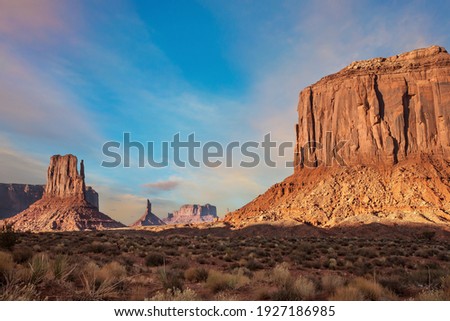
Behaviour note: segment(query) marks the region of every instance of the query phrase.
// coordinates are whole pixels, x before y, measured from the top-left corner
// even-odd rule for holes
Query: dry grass
[[[293,290],[296,294],[301,300],[312,300],[316,295],[316,287],[313,281],[303,276],[299,276],[295,281],[293,286]]]
[[[122,280],[120,278],[124,276],[122,268],[115,262],[108,264],[101,268],[94,262],[91,261],[86,264],[81,272],[80,279],[82,287],[79,293],[81,298],[87,300],[95,300],[114,299],[118,297],[117,288]]]
[[[14,269],[14,263],[13,258],[11,254],[6,252],[0,252],[0,285],[5,284],[11,276]]]
[[[160,292],[151,298],[145,300],[152,301],[195,301],[199,300],[199,299],[198,295],[194,291],[189,288],[187,288],[183,290],[177,289],[174,291],[168,290],[165,292]]]
[[[213,270],[212,269],[209,273],[206,283],[206,286],[214,293],[226,290],[233,289],[238,289],[246,285],[250,282],[250,279],[241,272],[240,271],[234,274],[225,273]]]
[[[184,274],[185,279],[192,282],[196,283],[200,282],[204,282],[207,280],[209,273],[206,269],[201,267],[199,268],[192,267],[192,268],[187,269]]]
[[[352,286],[345,286],[347,287],[338,288],[335,292],[330,298],[331,301],[360,301],[364,300],[364,297],[362,293],[356,288]]]
[[[331,300],[344,300],[342,301],[351,300],[368,300],[375,301],[392,300],[396,298],[394,294],[375,281],[365,279],[365,278],[358,277],[351,281],[347,286],[337,289],[335,293],[331,298]]]
[[[271,276],[270,274],[270,279],[275,285],[280,286],[284,286],[288,284],[291,280],[291,274],[288,267],[287,263],[283,263],[278,265],[272,270]]]
[[[321,284],[323,291],[330,294],[334,293],[336,290],[344,285],[344,279],[338,275],[328,274],[326,274],[321,277]]]

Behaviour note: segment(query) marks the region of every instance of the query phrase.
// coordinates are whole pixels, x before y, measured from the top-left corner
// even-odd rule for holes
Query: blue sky
[[[45,183],[46,168],[50,155],[72,153],[85,160],[88,183],[100,193],[100,210],[128,224],[144,213],[146,198],[151,198],[155,213],[162,217],[185,203],[211,203],[218,206],[219,214],[240,207],[291,173],[291,169],[260,166],[252,169],[235,168],[135,168],[101,168],[102,146],[105,141],[120,140],[124,132],[130,132],[134,140],[159,142],[170,140],[178,131],[184,139],[192,132],[202,142],[214,140],[225,144],[231,141],[261,140],[268,131],[278,141],[293,141],[298,93],[304,87],[356,60],[390,55],[435,44],[450,48],[450,2],[411,1],[95,1],[18,0],[0,2],[0,182]]]

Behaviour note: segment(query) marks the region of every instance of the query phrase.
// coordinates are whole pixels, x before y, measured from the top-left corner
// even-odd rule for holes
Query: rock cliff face
[[[165,225],[164,221],[163,221],[157,216],[153,213],[152,212],[152,207],[151,203],[148,199],[147,202],[147,208],[145,214],[138,220],[133,224],[131,225],[132,227],[145,226],[154,226]]]
[[[15,184],[8,184],[0,183],[0,219],[3,219],[11,217],[21,212],[37,201],[42,198],[45,189],[45,185]],[[86,199],[89,203],[99,209],[99,197],[97,192],[92,187],[88,186],[85,193]]]
[[[66,155],[64,156],[56,155],[51,158],[48,170],[47,182],[42,199],[32,204],[29,208],[7,220],[14,225],[14,229],[22,231],[48,231],[55,230],[62,231],[85,230],[94,230],[123,227],[124,225],[113,220],[105,214],[99,212],[98,208],[87,201],[84,177],[84,165],[82,160],[79,174],[77,166],[77,158],[72,155]]]
[[[417,50],[388,58],[380,58],[355,62],[337,73],[326,77],[301,92],[298,107],[297,144],[296,162],[301,167],[315,167],[332,161],[333,155],[337,149],[345,164],[382,164],[392,165],[410,156],[424,153],[449,157],[450,151],[450,56],[443,47],[434,46],[429,48]],[[344,145],[338,149],[339,143]]]
[[[294,174],[281,183],[274,185],[264,194],[242,208],[226,216],[225,221],[238,226],[259,222],[288,221],[312,224],[318,226],[375,222],[410,222],[450,224],[450,56],[443,47],[434,46],[387,58],[380,58],[355,62],[337,73],[326,77],[301,92],[298,106],[297,143],[294,159],[296,166]]]
[[[189,205],[184,205],[177,211],[172,212],[174,213],[169,213],[167,218],[163,219],[166,224],[185,224],[207,222],[211,222],[218,218],[217,214],[217,210],[215,206],[208,204],[203,205],[191,204]]]
[[[44,185],[13,184],[6,184],[0,183],[0,219],[8,218],[24,210],[42,197],[44,190]]]

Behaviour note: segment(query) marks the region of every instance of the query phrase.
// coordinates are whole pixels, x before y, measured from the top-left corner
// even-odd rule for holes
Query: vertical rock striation
[[[450,56],[444,48],[437,46],[432,46],[388,58],[379,58],[355,62],[337,73],[323,78],[318,82],[304,89],[300,94],[298,108],[297,142],[295,159],[299,167],[315,167],[325,163],[329,164],[333,158],[333,149],[341,142],[346,142],[338,152],[346,164],[383,164],[392,165],[412,155],[431,154],[442,157],[450,158]]]

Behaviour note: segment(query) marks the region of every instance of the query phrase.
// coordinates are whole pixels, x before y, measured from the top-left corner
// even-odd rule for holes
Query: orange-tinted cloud
[[[9,37],[13,37],[17,40],[33,40],[37,38],[41,40],[51,33],[66,29],[62,13],[63,6],[61,1],[53,0],[0,0],[0,34]]]

